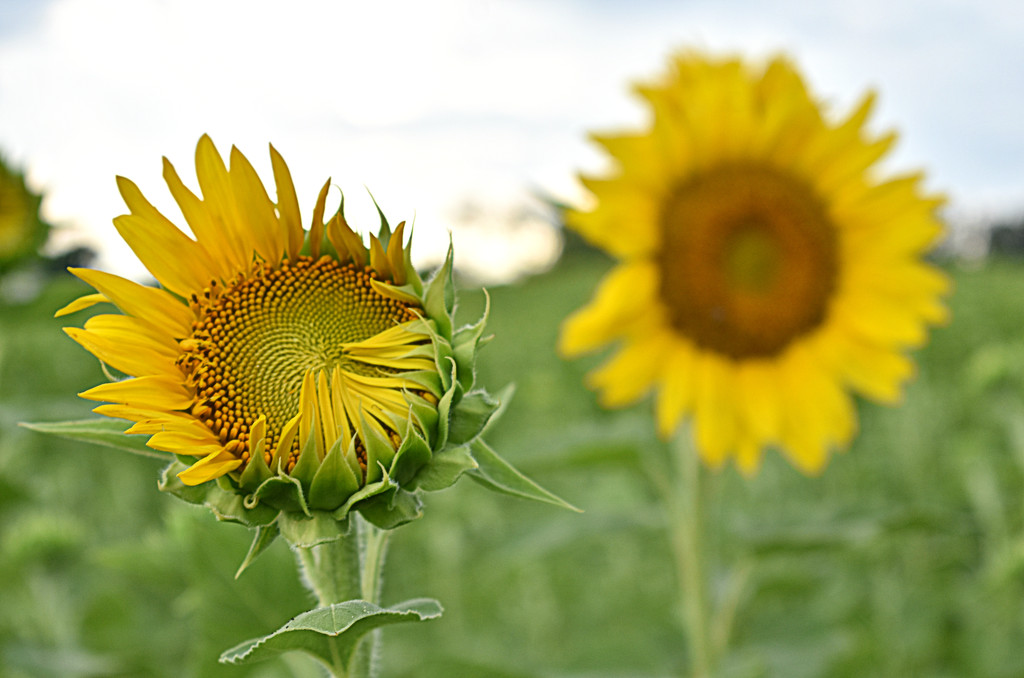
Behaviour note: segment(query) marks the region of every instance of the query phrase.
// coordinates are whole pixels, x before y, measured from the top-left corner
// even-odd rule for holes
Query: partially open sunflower
[[[595,137],[616,163],[609,177],[582,179],[596,199],[596,208],[569,213],[569,225],[620,260],[590,303],[565,321],[559,348],[572,357],[618,341],[621,350],[589,376],[604,405],[625,406],[652,390],[657,392],[656,417],[660,433],[668,438],[682,421],[691,417],[699,453],[713,466],[733,457],[742,471],[755,471],[765,446],[777,446],[805,473],[822,469],[830,449],[845,447],[857,430],[852,391],[891,404],[915,369],[905,352],[926,342],[926,326],[946,321],[947,277],[922,259],[944,232],[934,213],[943,199],[922,194],[920,174],[881,179],[874,167],[896,140],[894,133],[876,137],[864,128],[874,99],[870,93],[844,121],[829,121],[795,69],[783,58],[774,58],[763,68],[739,61],[686,53],[673,58],[669,74],[659,82],[636,88],[654,112],[649,129],[638,133]]]
[[[149,435],[148,446],[179,456],[164,476],[163,487],[193,502],[209,504],[220,516],[252,524],[265,524],[280,512],[329,512],[340,521],[353,506],[386,527],[416,516],[419,504],[406,493],[416,488],[437,489],[451,484],[462,472],[478,470],[477,458],[497,459],[478,437],[499,403],[474,384],[474,362],[485,322],[454,330],[451,256],[429,282],[423,282],[410,262],[404,223],[392,230],[382,215],[380,232],[366,244],[348,226],[341,209],[324,224],[330,180],[320,190],[308,233],[304,231],[289,168],[272,146],[270,153],[276,189],[273,200],[247,159],[233,147],[228,168],[207,135],[197,146],[196,165],[200,196],[188,189],[165,158],[163,176],[193,235],[186,235],[148,201],[133,182],[119,176],[117,183],[131,213],[114,219],[115,227],[162,287],[146,286],[99,270],[73,269],[74,274],[97,289],[57,312],[62,315],[108,301],[122,313],[96,315],[66,333],[110,367],[128,376],[85,391],[82,397],[106,403],[94,411],[134,422],[126,433]]]

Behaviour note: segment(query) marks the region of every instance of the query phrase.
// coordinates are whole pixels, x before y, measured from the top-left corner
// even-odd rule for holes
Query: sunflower
[[[809,93],[796,69],[779,56],[760,69],[738,60],[683,53],[672,59],[670,73],[661,82],[636,88],[654,113],[647,131],[594,137],[616,162],[611,176],[581,178],[596,200],[595,210],[569,212],[568,225],[620,260],[598,288],[591,302],[564,321],[559,346],[565,356],[577,356],[616,341],[622,348],[588,376],[605,407],[624,406],[655,390],[657,427],[663,438],[672,436],[681,422],[692,418],[694,439],[704,461],[716,467],[731,457],[748,474],[758,469],[764,447],[778,447],[800,470],[811,474],[824,468],[830,449],[846,447],[857,430],[853,393],[894,404],[915,367],[905,353],[925,343],[927,326],[946,322],[947,277],[921,259],[944,233],[935,213],[943,199],[922,194],[920,174],[879,179],[875,166],[897,139],[894,133],[874,136],[864,128],[875,98],[869,92],[846,119],[833,123]]]
[[[15,264],[36,255],[36,249],[45,241],[49,228],[39,217],[41,197],[31,192],[26,185],[24,176],[10,167],[0,158],[0,271],[10,267]]]
[[[433,489],[476,465],[469,455],[455,453],[477,437],[498,403],[481,390],[472,391],[474,359],[484,323],[452,331],[451,256],[430,282],[424,283],[410,263],[404,222],[392,230],[381,214],[381,231],[366,244],[348,225],[341,209],[324,224],[330,180],[320,189],[309,232],[304,231],[290,171],[274,147],[269,147],[277,198],[273,201],[249,161],[233,147],[228,167],[208,136],[200,138],[195,156],[201,198],[186,186],[165,158],[163,176],[194,237],[189,237],[156,209],[130,180],[118,176],[117,184],[130,212],[113,220],[117,230],[162,287],[146,286],[99,270],[71,269],[72,273],[96,289],[57,312],[59,316],[102,303],[113,303],[122,313],[98,314],[65,332],[105,364],[127,376],[82,392],[82,398],[104,402],[95,412],[135,422],[125,433],[149,435],[148,447],[177,456],[162,486],[193,502],[211,504],[220,515],[256,525],[268,522],[280,511],[333,511],[339,520],[358,502],[387,493],[384,514],[400,505],[395,493],[416,487],[416,480],[439,454],[456,473],[427,475]]]

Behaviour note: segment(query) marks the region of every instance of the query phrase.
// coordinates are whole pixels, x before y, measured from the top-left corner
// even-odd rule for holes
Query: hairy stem
[[[352,600],[363,600],[378,605],[382,581],[382,569],[385,557],[389,533],[365,521],[356,513],[349,518],[354,522],[349,533],[342,538],[309,547],[294,547],[305,583],[317,597],[318,607],[324,607]],[[376,674],[376,663],[380,629],[365,634],[349,657],[336,650],[327,667],[334,678],[373,678]]]

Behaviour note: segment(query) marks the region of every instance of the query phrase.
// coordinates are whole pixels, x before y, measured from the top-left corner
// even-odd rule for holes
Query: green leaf
[[[254,560],[274,542],[280,531],[276,521],[267,525],[263,525],[258,527],[252,543],[248,552],[245,558],[236,572],[235,579],[238,579],[245,570],[251,565]]]
[[[472,456],[478,465],[477,469],[469,472],[469,476],[489,489],[508,495],[550,504],[578,512],[582,511],[545,489],[527,477],[502,458],[481,439],[477,439],[471,446]]]
[[[175,457],[172,453],[155,450],[146,446],[148,436],[123,433],[130,423],[123,420],[107,418],[90,419],[58,422],[21,422],[20,426],[35,431],[77,441],[87,442],[128,452],[141,456],[169,461]]]
[[[421,489],[425,491],[437,491],[448,488],[455,483],[462,474],[478,468],[478,464],[473,457],[468,446],[448,447],[434,454],[430,462],[421,469],[408,485],[409,489]]]
[[[433,620],[441,616],[443,609],[438,601],[431,599],[414,599],[386,608],[361,600],[352,600],[313,610],[300,614],[272,634],[246,641],[224,652],[219,661],[226,664],[245,664],[270,658],[289,651],[298,650],[307,652],[338,671],[347,665],[360,639],[368,632],[387,625],[405,622]]]

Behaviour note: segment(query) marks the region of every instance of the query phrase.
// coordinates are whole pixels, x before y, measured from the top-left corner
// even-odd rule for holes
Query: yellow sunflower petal
[[[589,374],[587,378],[587,383],[589,387],[600,392],[602,406],[608,407],[620,407],[636,401],[648,392],[659,380],[660,375],[668,371],[676,372],[680,368],[669,366],[667,358],[674,350],[686,352],[686,348],[676,348],[672,335],[667,332],[659,332],[651,335],[638,337],[604,364]],[[666,416],[674,422],[678,420],[681,410]]]
[[[181,381],[167,376],[147,376],[102,384],[79,394],[80,397],[92,400],[113,402],[139,408],[171,411],[188,409],[192,404],[194,396],[187,391]]]
[[[326,199],[331,183],[331,179],[329,178],[322,187],[315,204],[308,240],[310,245],[310,254],[315,259],[319,257],[324,234],[324,223],[323,218],[326,208]]]
[[[210,205],[206,204],[189,189],[183,183],[172,164],[164,157],[164,166],[163,177],[197,241],[202,242],[212,255],[213,276],[220,281],[230,280],[233,275],[247,264],[251,256],[242,240],[226,227],[221,215],[210,210]]]
[[[242,460],[234,457],[229,453],[222,451],[210,453],[201,460],[197,462],[184,471],[176,475],[184,484],[194,486],[222,476],[237,468],[242,464]]]
[[[223,451],[223,446],[213,435],[204,435],[200,429],[190,428],[185,430],[170,430],[155,434],[148,440],[147,445],[155,449],[172,452],[178,454],[193,456],[205,456],[216,451]]]
[[[602,210],[589,212],[572,211],[567,216],[568,223],[578,232],[591,242],[617,256],[624,257],[639,256],[653,252],[657,246],[658,236],[656,226],[658,205],[656,199],[639,188],[613,181],[581,177],[581,181],[602,205]]]
[[[84,328],[95,335],[103,337],[114,342],[121,342],[126,346],[140,347],[165,356],[173,361],[180,353],[177,343],[174,339],[161,332],[159,328],[139,319],[117,314],[103,314],[90,317],[85,324]]]
[[[661,377],[661,384],[656,405],[656,421],[659,434],[664,438],[670,437],[675,431],[683,416],[693,409],[696,392],[696,366],[698,359],[698,352],[685,343],[677,340],[668,353],[662,356],[666,361],[665,369]]]
[[[63,328],[70,337],[111,367],[131,376],[162,375],[173,374],[176,370],[173,360],[162,354],[157,352],[149,345],[143,341],[133,342],[127,345],[105,336],[77,328]]]
[[[277,263],[288,250],[288,232],[279,225],[274,206],[250,161],[233,145],[230,152],[231,167],[229,176],[232,184],[232,191],[239,216],[245,221],[255,250],[265,261]]]
[[[55,312],[54,317],[61,317],[91,307],[96,304],[101,303],[109,303],[109,301],[103,294],[95,293],[81,296]]]
[[[115,228],[151,274],[168,289],[181,296],[186,296],[192,291],[206,287],[215,269],[202,247],[179,230],[133,215],[123,215],[114,219]]]
[[[779,366],[772,361],[763,360],[745,362],[737,366],[736,377],[736,394],[737,415],[746,434],[745,438],[756,442],[761,446],[778,441],[782,430],[783,404],[779,386],[780,372]]]
[[[694,435],[703,460],[712,467],[721,465],[735,446],[738,432],[735,402],[732,397],[735,390],[735,370],[729,362],[711,353],[700,353],[695,362],[694,391]]]
[[[650,303],[656,296],[658,269],[652,262],[640,261],[617,266],[602,282],[590,304],[568,318],[563,324],[559,347],[560,352],[567,356],[579,355],[595,349],[625,334],[630,328],[631,323],[649,311]]]
[[[92,269],[70,268],[71,273],[96,289],[127,315],[133,316],[161,328],[172,338],[188,337],[194,317],[189,308],[164,290],[144,286],[112,274]]]
[[[277,207],[280,218],[280,222],[287,235],[287,242],[288,258],[294,260],[299,254],[303,246],[304,233],[298,201],[291,175],[287,165],[271,143],[270,152],[277,193]]]

